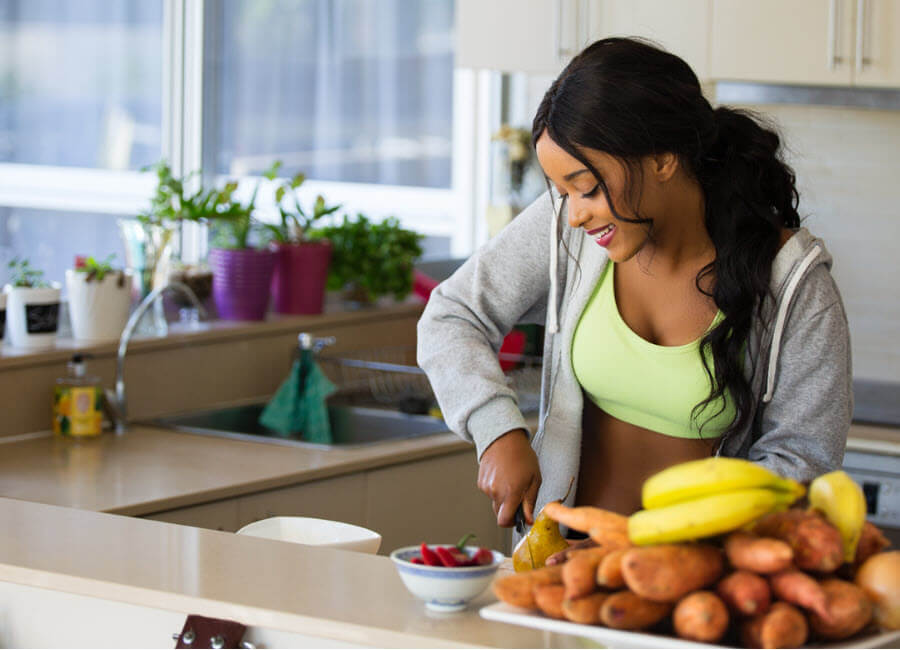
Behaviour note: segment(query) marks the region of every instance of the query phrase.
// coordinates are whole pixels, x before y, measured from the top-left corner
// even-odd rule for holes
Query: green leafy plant
[[[296,190],[302,185],[306,178],[304,174],[298,173],[292,178],[283,182],[276,190],[275,197],[279,212],[280,224],[264,224],[274,241],[281,243],[297,243],[307,240],[312,227],[324,217],[334,213],[342,206],[338,205],[328,206],[323,196],[318,195],[309,214],[301,206]],[[284,207],[285,198],[289,198],[293,205],[289,208]],[[273,167],[277,170],[281,163],[278,160]]]
[[[414,263],[422,253],[420,242],[423,238],[421,234],[402,228],[398,219],[389,217],[380,223],[374,223],[361,213],[354,220],[345,215],[341,223],[320,228],[311,233],[315,237],[327,238],[332,243],[332,256],[326,287],[332,291],[350,287],[356,288],[370,300],[386,295],[391,295],[398,300],[405,298],[412,290]]]
[[[169,164],[163,160],[150,167],[144,167],[144,171],[154,170],[157,176],[157,185],[148,210],[138,215],[138,220],[145,224],[162,224],[167,222],[190,221],[200,221],[214,217],[219,213],[227,211],[230,206],[232,193],[237,186],[235,182],[229,182],[222,188],[205,188],[201,185],[192,193],[186,193],[185,187],[193,177],[202,174],[198,169],[182,178],[175,177]]]
[[[15,257],[7,264],[10,271],[10,284],[15,287],[32,288],[45,288],[51,286],[43,278],[43,271],[31,267],[30,262],[24,258]]]
[[[124,285],[125,275],[123,271],[112,266],[112,261],[115,257],[115,254],[110,254],[107,258],[99,262],[92,256],[76,259],[75,271],[86,274],[85,281],[89,283],[93,281],[102,282],[108,274],[118,274],[118,284],[120,287]]]
[[[212,237],[212,245],[217,248],[236,249],[243,249],[250,248],[250,239],[252,234],[259,229],[260,224],[254,219],[253,214],[256,208],[256,200],[262,181],[257,183],[248,202],[244,204],[232,197],[238,185],[232,181],[225,185],[222,192],[224,198],[219,202],[217,211],[209,216],[214,222]],[[277,161],[262,175],[266,179],[273,182],[277,177],[277,173],[281,163]]]

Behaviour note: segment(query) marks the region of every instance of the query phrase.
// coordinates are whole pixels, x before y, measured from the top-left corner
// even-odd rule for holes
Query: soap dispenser
[[[67,376],[58,378],[54,389],[53,408],[53,432],[63,436],[80,438],[96,436],[102,433],[103,404],[103,394],[102,385],[99,378],[88,376],[85,355],[75,354],[67,364],[68,372]]]

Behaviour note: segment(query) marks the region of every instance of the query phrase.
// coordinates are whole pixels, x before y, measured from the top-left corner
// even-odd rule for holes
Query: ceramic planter
[[[272,283],[273,308],[277,313],[288,314],[317,314],[322,313],[325,295],[325,289],[332,248],[328,240],[293,244],[278,244],[275,249],[277,257]]]
[[[115,272],[106,274],[101,281],[93,280],[87,281],[88,274],[70,269],[66,271],[66,281],[73,338],[80,341],[95,342],[117,340],[120,336],[128,319],[131,302],[131,289],[133,280],[131,272]]]
[[[11,346],[18,348],[45,348],[54,346],[59,324],[60,290],[59,283],[53,283],[50,287],[36,288],[6,286],[4,290],[7,295],[7,331]]]
[[[264,319],[269,302],[272,277],[277,254],[270,250],[242,249],[226,249],[212,248],[209,254],[208,263],[213,272],[213,295],[220,318],[227,320],[244,320],[255,321]]]

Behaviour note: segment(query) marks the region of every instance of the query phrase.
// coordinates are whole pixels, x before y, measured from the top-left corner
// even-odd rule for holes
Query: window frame
[[[311,202],[320,193],[330,201],[342,204],[342,213],[364,212],[377,221],[394,214],[404,226],[428,236],[450,237],[453,257],[467,256],[487,239],[484,219],[478,219],[487,203],[491,97],[496,94],[495,73],[455,68],[453,75],[453,106],[451,186],[447,189],[309,180],[298,191],[301,201]],[[209,0],[163,0],[162,113],[161,157],[168,160],[176,175],[203,168],[204,98],[212,96],[211,79],[204,75],[207,27],[213,7]],[[0,162],[0,206],[134,216],[149,205],[155,186],[155,173]],[[185,262],[197,262],[204,252],[203,229],[195,224],[187,224],[183,236]],[[276,218],[273,183],[263,182],[258,199],[259,216],[263,221]],[[241,178],[243,187],[253,186],[258,177]],[[205,174],[204,183],[222,180]]]

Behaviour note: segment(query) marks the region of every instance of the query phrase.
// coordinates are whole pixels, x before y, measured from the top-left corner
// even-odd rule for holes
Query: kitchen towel
[[[315,361],[312,350],[300,350],[298,359],[294,361],[289,375],[266,406],[258,420],[261,424],[286,437],[295,435],[299,433],[304,441],[329,445],[332,441],[332,436],[326,400],[336,390],[336,386],[329,380]]]

